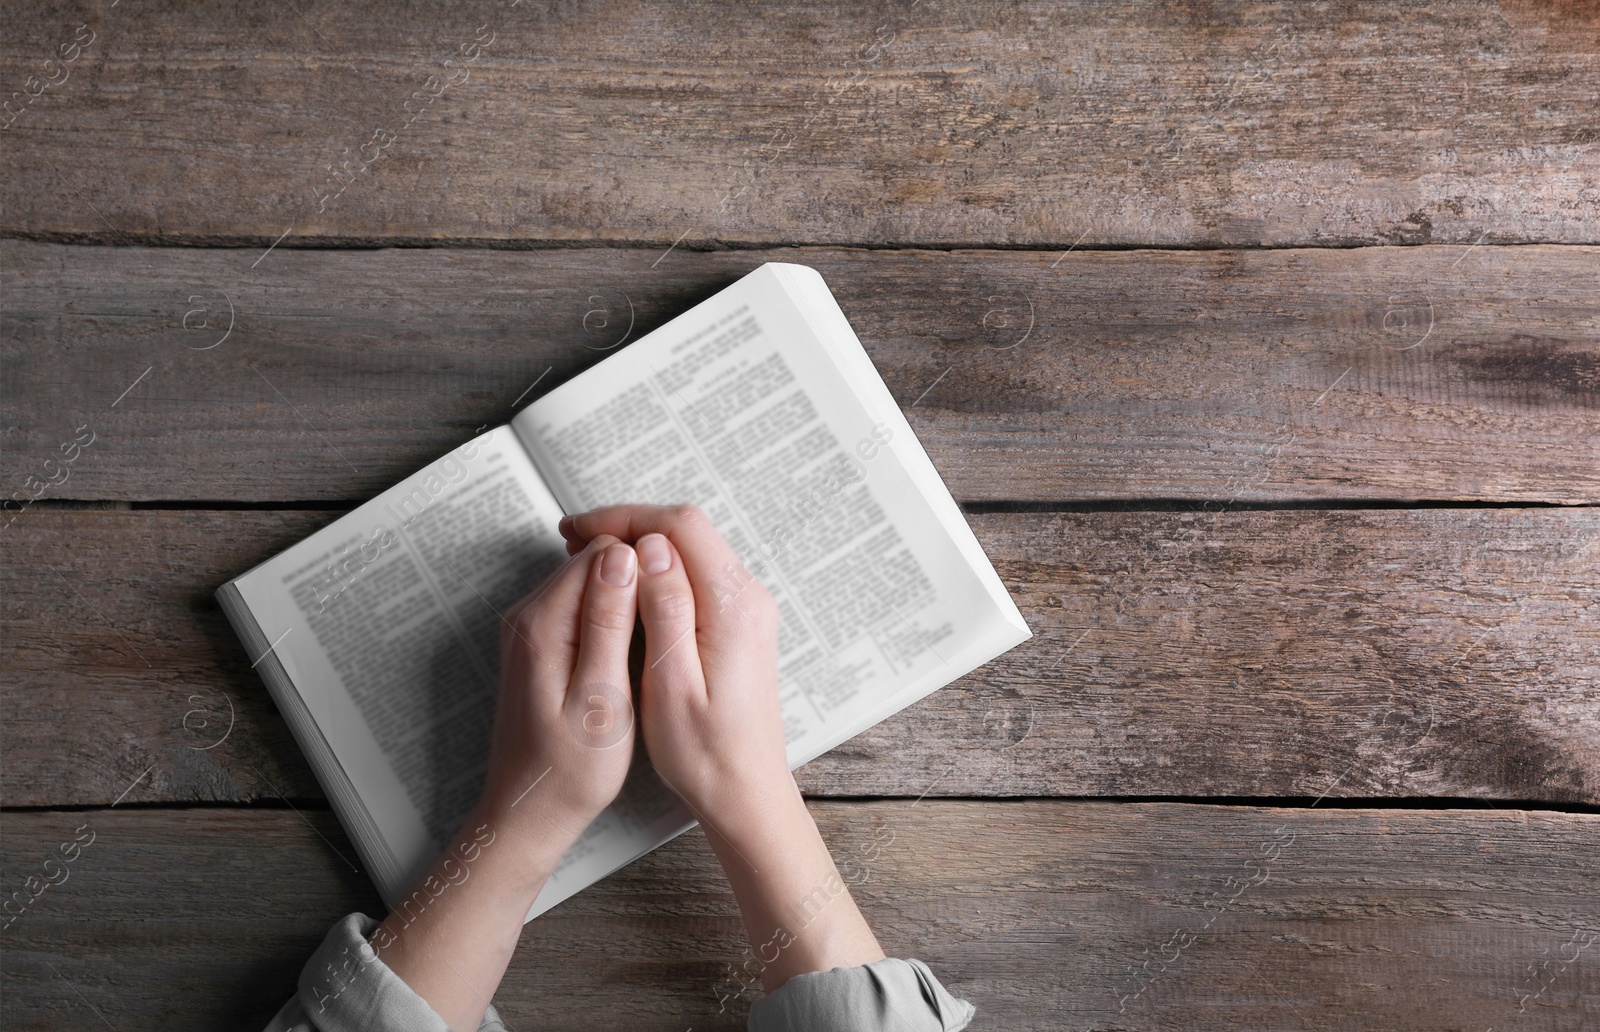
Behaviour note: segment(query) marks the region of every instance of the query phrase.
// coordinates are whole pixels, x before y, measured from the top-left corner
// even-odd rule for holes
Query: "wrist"
[[[775,814],[788,815],[804,808],[804,803],[793,774],[784,761],[763,763],[764,769],[751,769],[743,764],[715,765],[695,779],[697,791],[688,800],[700,816],[730,828],[761,825]]]
[[[530,862],[519,838],[495,812],[476,806],[465,818],[452,839],[446,854],[436,866],[437,872],[454,885],[456,877],[464,887],[470,885],[473,893],[485,892],[502,897],[514,906],[518,904],[531,905],[547,876],[544,865]]]
[[[530,775],[528,784],[520,786],[489,784],[463,826],[464,833],[474,830],[482,823],[510,843],[514,852],[536,858],[549,857],[552,865],[560,859],[599,813],[590,811],[552,793],[541,793],[547,782]]]
[[[759,791],[745,791],[719,802],[715,810],[706,811],[714,834],[734,849],[748,857],[789,853],[821,839],[793,776],[786,774],[785,778],[766,781]]]

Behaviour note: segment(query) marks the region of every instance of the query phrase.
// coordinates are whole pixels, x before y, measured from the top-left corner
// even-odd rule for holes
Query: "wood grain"
[[[919,957],[980,1010],[973,1029],[1583,1029],[1599,1025],[1600,909],[1600,345],[1600,6],[1590,0],[1088,3],[505,3],[29,4],[0,0],[0,91],[30,91],[64,43],[92,34],[55,86],[0,113],[0,497],[26,497],[80,430],[96,435],[63,483],[1,532],[0,891],[12,893],[80,826],[97,834],[71,875],[0,933],[4,1028],[262,1028],[333,919],[381,906],[303,759],[211,596],[213,589],[769,259],[820,269],[1035,631],[1034,640],[804,767],[798,775],[837,857],[867,876],[854,891],[890,954]],[[744,942],[737,908],[699,832],[690,833],[531,924],[498,1000],[511,1028],[743,1029],[747,998],[718,1013]]]
[[[537,240],[636,241],[657,248],[793,242],[880,246],[1253,245],[1600,242],[1599,15],[1592,3],[1206,3],[812,3],[754,7],[738,3],[304,4],[241,8],[217,1],[155,7],[7,5],[5,89],[22,89],[83,22],[96,34],[58,87],[43,92],[7,129],[7,174],[0,178],[0,232],[66,239],[271,242],[283,234],[356,243]]]
[[[980,1008],[973,1029],[1480,1029],[1569,1030],[1594,1023],[1600,976],[1593,940],[1600,935],[1600,816],[1488,810],[1341,810],[1059,801],[929,801],[812,804],[813,812],[888,953],[924,959],[948,987]],[[8,814],[4,857],[8,891],[86,823],[95,835],[65,883],[48,891],[4,933],[8,1029],[93,1028],[92,1004],[114,1028],[261,1028],[293,990],[297,973],[334,920],[351,911],[382,912],[371,886],[334,853],[351,850],[327,812],[201,810]],[[512,1028],[741,1029],[749,996],[718,1015],[719,997],[739,990],[728,969],[743,962],[744,937],[733,898],[700,832],[695,830],[531,923],[495,1002]]]
[[[957,500],[1179,499],[1214,502],[1344,499],[1600,502],[1600,248],[1562,247],[1036,253],[792,249],[687,255],[653,268],[650,252],[612,249],[524,252],[480,250],[274,250],[252,269],[253,251],[43,245],[11,241],[0,244],[11,346],[4,359],[3,495],[23,490],[81,425],[98,436],[52,499],[290,501],[368,498],[524,404],[768,260],[805,262],[821,270]]]
[[[969,520],[1036,635],[1031,641],[801,769],[802,788],[820,796],[1203,796],[1335,798],[1457,797],[1596,804],[1600,798],[1600,630],[1595,623],[1600,514],[1590,509],[1439,509],[1425,510],[1040,514],[985,514]],[[126,799],[130,803],[318,799],[316,784],[210,593],[214,588],[336,518],[338,513],[223,511],[34,511],[3,532],[10,559],[3,570],[8,684],[3,698],[4,796],[8,805],[108,805],[154,764]]]

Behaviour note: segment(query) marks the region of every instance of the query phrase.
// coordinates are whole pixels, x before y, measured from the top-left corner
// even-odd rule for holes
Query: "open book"
[[[1028,628],[818,272],[800,265],[769,263],[527,406],[510,422],[473,439],[324,529],[220,588],[216,595],[388,905],[395,907],[441,852],[483,785],[498,676],[501,616],[567,557],[557,524],[561,516],[612,503],[697,503],[780,604],[780,687],[791,769],[810,760],[1030,637]],[[529,919],[695,825],[690,812],[644,763],[637,760],[620,797],[580,837],[536,899]]]

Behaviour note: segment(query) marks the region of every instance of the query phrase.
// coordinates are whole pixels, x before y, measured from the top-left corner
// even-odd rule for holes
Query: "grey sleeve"
[[[888,958],[867,965],[798,975],[752,1006],[747,1026],[750,1032],[941,1032],[957,1032],[967,1027],[975,1012],[974,1004],[952,996],[921,960]]]
[[[330,931],[299,976],[297,994],[286,1003],[267,1028],[267,1032],[451,1032],[441,1017],[375,954],[367,940],[381,922],[356,911],[341,919]],[[507,1032],[494,1008],[490,1004],[477,1032]]]

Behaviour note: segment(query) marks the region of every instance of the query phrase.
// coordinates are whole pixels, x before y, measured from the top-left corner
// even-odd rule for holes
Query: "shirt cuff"
[[[367,940],[381,923],[357,911],[342,918],[330,931],[299,976],[297,995],[288,1001],[268,1027],[266,1032],[451,1032],[441,1017],[376,955]],[[494,1008],[489,1005],[477,1032],[507,1032]]]
[[[921,960],[888,958],[866,965],[798,975],[752,1006],[747,1026],[750,1032],[867,1032],[890,1029],[905,1032],[955,1032],[966,1028],[975,1013],[974,1004],[951,995]]]

